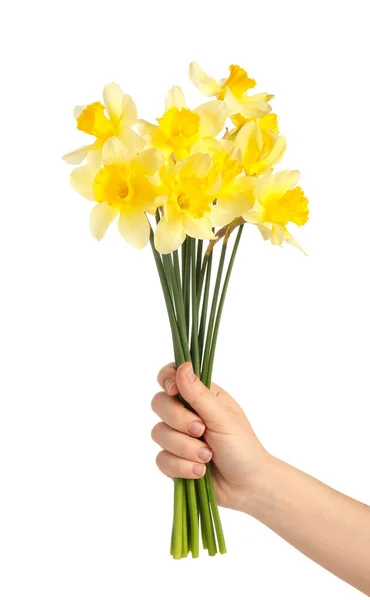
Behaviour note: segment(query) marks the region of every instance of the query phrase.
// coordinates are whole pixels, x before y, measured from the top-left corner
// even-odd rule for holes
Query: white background
[[[172,482],[157,472],[150,431],[156,420],[150,409],[158,369],[173,356],[163,300],[149,248],[139,253],[123,243],[114,226],[100,244],[89,235],[88,222],[89,204],[69,187],[69,168],[59,156],[85,142],[72,117],[73,106],[99,100],[104,84],[115,80],[136,100],[141,116],[151,121],[162,114],[165,91],[174,83],[183,86],[192,107],[204,100],[187,79],[187,63],[196,59],[214,77],[225,76],[229,63],[240,63],[258,82],[258,90],[276,94],[273,104],[289,144],[282,166],[301,169],[303,186],[312,206],[309,224],[296,235],[308,253],[307,258],[290,246],[280,250],[263,241],[251,227],[245,232],[224,314],[214,377],[239,400],[266,449],[347,494],[370,504],[369,369],[369,97],[367,1],[249,1],[126,2],[83,0],[52,2],[23,0],[2,8],[0,41],[2,62],[1,129],[1,292],[0,540],[1,600],[114,600],[149,596],[165,600],[195,597],[268,599],[359,598],[361,594],[317,566],[257,522],[241,513],[221,512],[229,549],[227,556],[175,562],[168,555],[172,509]]]

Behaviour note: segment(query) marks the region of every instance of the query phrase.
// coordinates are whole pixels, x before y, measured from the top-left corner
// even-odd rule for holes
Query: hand
[[[157,465],[162,472],[172,478],[201,478],[205,473],[205,464],[212,459],[211,467],[217,501],[219,505],[252,513],[254,501],[258,496],[258,490],[262,483],[261,475],[270,457],[255,435],[246,416],[241,408],[230,395],[217,385],[212,384],[211,389],[206,388],[194,374],[191,363],[181,364],[177,371],[173,364],[167,365],[159,372],[158,381],[164,391],[156,394],[152,401],[152,410],[163,420],[152,429],[152,439],[164,449],[158,454]],[[176,397],[179,392],[197,414],[186,408]]]

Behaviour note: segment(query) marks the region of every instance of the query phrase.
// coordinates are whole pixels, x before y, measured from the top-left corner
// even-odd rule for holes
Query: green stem
[[[186,479],[183,482],[183,492],[182,515],[182,553],[181,558],[186,558],[189,552],[188,527],[188,523],[187,500],[187,496]]]
[[[184,480],[177,478],[175,480],[174,507],[174,516],[173,539],[173,559],[182,559],[182,549],[183,551],[182,543],[183,531],[182,527],[183,515],[183,494]]]
[[[199,348],[198,339],[198,308],[197,299],[196,280],[197,276],[196,267],[195,244],[195,239],[191,238],[190,240],[191,268],[191,288],[192,310],[192,353],[191,351],[194,372],[199,378],[200,372]]]
[[[214,361],[216,345],[218,336],[222,313],[225,301],[227,291],[233,267],[236,255],[239,245],[244,225],[240,225],[238,231],[234,244],[228,267],[225,278],[221,294],[215,322],[212,341],[209,359],[208,370],[208,376],[209,380],[211,380]]]
[[[217,552],[217,549],[210,508],[209,503],[205,477],[201,477],[203,478],[196,480],[196,485],[198,490],[200,507],[201,516],[202,536],[210,556],[214,556]]]
[[[206,473],[205,477],[209,501],[210,505],[217,538],[218,543],[218,547],[221,554],[225,554],[227,550],[220,517],[215,494],[213,483],[211,475],[211,471],[210,464],[207,464]]]
[[[207,263],[206,277],[204,291],[203,302],[201,316],[198,338],[199,338],[199,345],[200,363],[202,360],[204,347],[204,343],[207,319],[209,298],[211,278],[213,253],[211,253],[208,258]]]
[[[199,558],[199,528],[198,507],[194,480],[187,479],[186,482],[187,493],[188,507],[188,512],[190,519],[190,547],[192,554],[193,558]]]
[[[191,259],[190,242],[190,238],[187,237],[183,244],[186,244],[185,257],[185,264],[183,272],[183,276],[182,285],[184,306],[185,316],[187,340],[189,337],[190,307],[190,275]]]
[[[210,350],[212,341],[214,324],[216,316],[217,305],[221,282],[227,247],[227,240],[223,242],[221,253],[217,274],[214,290],[210,313],[207,332],[206,343],[205,345],[201,381],[208,387],[210,386],[209,369]]]
[[[178,261],[178,256],[174,254],[174,262],[172,262],[170,254],[163,255],[163,262],[166,269],[172,290],[176,311],[178,329],[183,351],[184,359],[186,361],[190,361],[191,357],[188,344],[186,323],[185,318],[183,300],[181,293],[181,285],[179,288],[179,281],[180,277]]]
[[[196,269],[197,276],[196,279],[196,288],[198,291],[200,277],[202,261],[203,247],[203,240],[198,240],[197,250]]]

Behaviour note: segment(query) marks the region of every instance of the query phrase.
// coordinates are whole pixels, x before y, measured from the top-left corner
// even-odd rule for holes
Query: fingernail
[[[164,382],[164,388],[167,394],[170,394],[172,386],[175,382],[174,380],[170,378],[166,378]]]
[[[189,433],[196,437],[199,437],[204,433],[205,429],[205,425],[198,421],[190,424],[188,428]]]
[[[189,365],[188,369],[186,370],[185,375],[188,381],[191,383],[195,381],[196,377],[193,370],[192,365]]]
[[[207,462],[209,462],[212,456],[212,452],[209,448],[205,447],[199,450],[198,455],[199,458],[206,463]]]
[[[198,476],[203,476],[205,473],[206,468],[205,465],[198,464],[194,464],[193,469],[193,473]]]

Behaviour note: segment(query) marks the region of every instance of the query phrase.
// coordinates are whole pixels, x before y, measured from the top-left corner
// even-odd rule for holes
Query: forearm
[[[248,506],[248,512],[307,556],[328,570],[370,596],[370,507],[354,500],[338,492],[306,474],[272,457],[258,486],[252,509]]]

